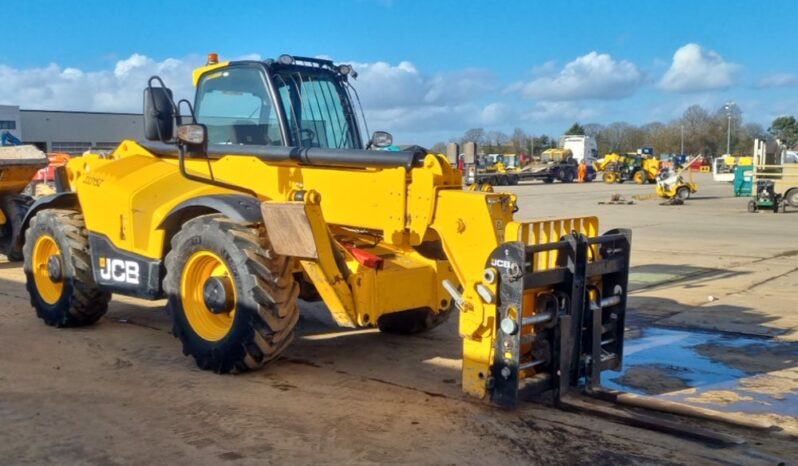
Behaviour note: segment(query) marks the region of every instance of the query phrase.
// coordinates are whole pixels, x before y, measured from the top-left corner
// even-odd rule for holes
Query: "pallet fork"
[[[521,242],[507,242],[498,247],[491,256],[492,264],[507,264],[498,276],[500,330],[497,336],[492,378],[490,382],[492,402],[507,408],[515,407],[520,398],[553,389],[555,404],[572,389],[579,386],[590,388],[600,386],[600,371],[620,368],[622,363],[627,281],[631,247],[631,230],[613,230],[600,236],[589,237],[574,231],[556,242],[532,245]]]

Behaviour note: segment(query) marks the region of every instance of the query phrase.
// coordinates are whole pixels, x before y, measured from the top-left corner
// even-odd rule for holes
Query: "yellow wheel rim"
[[[52,278],[48,269],[48,264],[52,256],[61,257],[61,251],[57,243],[53,237],[49,235],[42,235],[37,240],[33,249],[33,257],[32,261],[34,281],[38,292],[41,298],[48,304],[54,304],[61,298],[63,291],[63,281]]]
[[[232,327],[235,315],[236,299],[235,290],[233,290],[233,304],[231,312],[213,313],[207,306],[204,297],[204,286],[207,280],[212,277],[225,277],[233,281],[232,273],[223,260],[217,255],[209,251],[197,251],[190,256],[183,269],[181,284],[181,296],[183,309],[188,322],[197,335],[208,341],[217,341],[225,337]]]

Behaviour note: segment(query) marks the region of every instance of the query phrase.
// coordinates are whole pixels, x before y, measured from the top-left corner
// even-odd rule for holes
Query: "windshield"
[[[198,122],[206,125],[208,130],[208,142],[216,144],[268,145],[281,145],[280,127],[278,117],[272,104],[272,100],[261,69],[251,67],[232,67],[221,71],[208,73],[203,77],[198,85],[195,114]]]
[[[330,72],[320,70],[294,67],[277,70],[273,76],[273,81],[281,100],[285,117],[293,143],[305,147],[356,149],[361,148],[356,119],[346,90],[337,76]]]

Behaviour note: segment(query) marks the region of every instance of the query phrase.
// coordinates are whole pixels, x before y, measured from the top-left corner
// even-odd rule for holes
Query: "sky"
[[[741,110],[744,121],[768,126],[775,116],[798,113],[798,27],[798,2],[721,0],[691,1],[543,1],[387,0],[245,1],[165,0],[105,1],[4,0],[3,46],[0,50],[0,104],[18,105],[25,109],[139,112],[147,77],[159,73],[178,96],[192,98],[191,70],[204,63],[207,52],[218,52],[222,60],[278,57],[282,53],[329,57],[337,62],[353,64],[360,77],[355,81],[371,128],[391,131],[399,143],[429,145],[455,137],[472,127],[511,132],[516,126],[531,134],[559,135],[574,122],[591,123],[671,121],[694,103],[713,111],[732,100]]]

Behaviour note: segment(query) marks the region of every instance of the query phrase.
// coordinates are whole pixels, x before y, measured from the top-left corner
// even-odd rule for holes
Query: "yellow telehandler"
[[[29,210],[23,223],[27,288],[38,315],[50,326],[65,327],[94,324],[106,311],[112,293],[166,300],[175,335],[201,368],[223,373],[259,368],[282,353],[290,343],[298,317],[297,298],[301,290],[314,290],[339,324],[351,327],[377,327],[384,332],[408,334],[432,329],[457,310],[463,346],[462,387],[467,392],[506,407],[515,406],[521,394],[553,390],[558,397],[573,387],[600,384],[600,371],[621,366],[631,232],[617,229],[601,235],[595,216],[524,221],[514,218],[518,199],[510,193],[463,191],[461,175],[443,155],[417,151],[371,151],[391,144],[391,134],[376,131],[363,145],[352,67],[327,60],[286,55],[263,61],[220,62],[210,54],[208,64],[194,71],[195,102],[176,102],[159,77],[151,77],[144,92],[145,141],[124,140],[110,155],[88,154],[70,161],[65,167],[70,189],[39,199]]]

